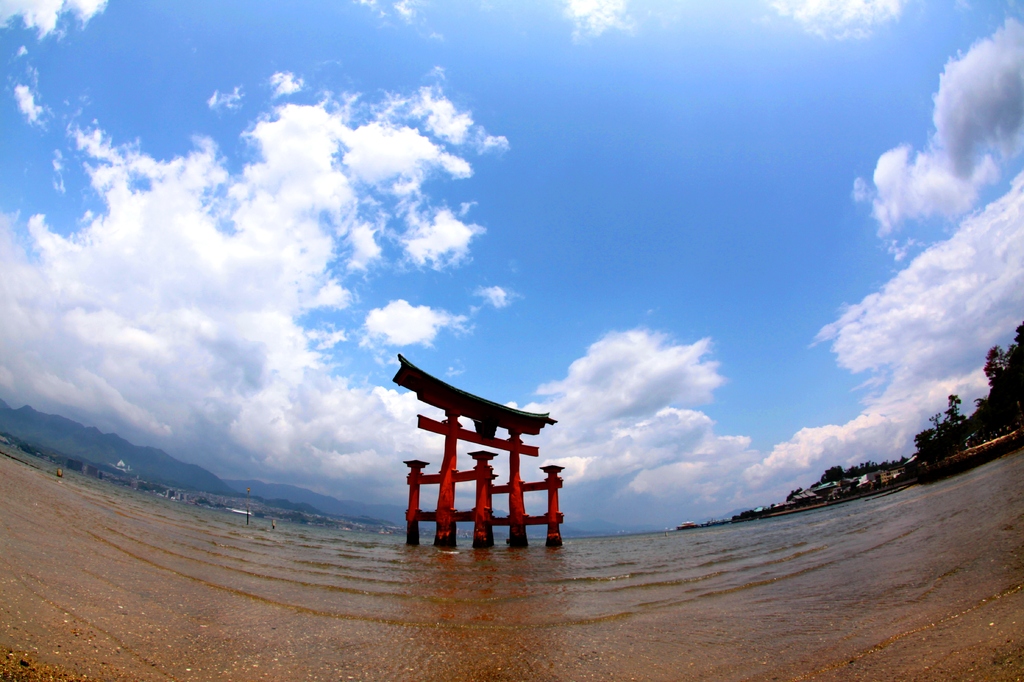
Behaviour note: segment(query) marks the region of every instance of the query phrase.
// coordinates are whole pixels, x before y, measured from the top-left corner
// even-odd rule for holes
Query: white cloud
[[[417,12],[416,10],[419,3],[415,0],[400,0],[392,5],[396,12],[402,19],[408,23],[411,23],[416,17]]]
[[[935,128],[926,151],[912,152],[910,145],[901,145],[884,153],[879,159],[873,177],[874,191],[870,191],[862,179],[855,183],[855,195],[862,200],[872,199],[874,216],[879,222],[881,236],[889,233],[905,220],[939,215],[954,217],[974,208],[980,188],[997,180],[1001,161],[1013,157],[1020,151],[1021,133],[1024,128],[1024,26],[1010,18],[993,36],[976,42],[966,54],[949,60],[940,79],[933,116]]]
[[[866,38],[876,26],[898,19],[907,0],[772,0],[771,5],[780,15],[793,18],[805,27],[807,31],[823,37],[846,38]]]
[[[302,78],[297,78],[290,72],[277,72],[270,77],[269,82],[273,88],[273,97],[278,98],[296,93],[302,90],[304,86],[304,82]]]
[[[216,111],[223,109],[234,111],[241,107],[241,101],[244,95],[241,91],[241,86],[236,86],[231,93],[222,93],[217,89],[206,102],[209,108]]]
[[[28,86],[19,84],[15,86],[14,91],[15,98],[19,109],[25,117],[27,122],[32,125],[43,125],[43,117],[46,111],[43,106],[36,103],[36,93]]]
[[[63,155],[59,149],[54,151],[54,157],[52,161],[52,165],[54,172],[54,178],[53,183],[54,189],[62,195],[66,192],[62,172],[64,168],[63,161]]]
[[[351,270],[365,270],[382,256],[382,249],[376,240],[377,228],[369,223],[362,222],[355,225],[351,228],[348,240],[352,250],[352,254],[349,259],[347,267]]]
[[[409,229],[402,241],[409,258],[419,266],[429,265],[435,269],[441,269],[447,266],[458,264],[468,256],[469,244],[472,238],[485,232],[480,225],[463,223],[448,209],[440,209],[430,218],[426,219],[414,209],[409,211],[407,218]]]
[[[408,195],[416,193],[429,171],[442,169],[454,177],[463,179],[472,175],[471,166],[463,159],[446,152],[417,130],[407,126],[397,126],[386,121],[375,121],[354,129],[348,129],[343,132],[342,140],[348,149],[342,160],[357,178],[370,184],[385,185],[395,194]]]
[[[717,373],[717,363],[706,358],[711,344],[707,338],[688,345],[673,343],[666,335],[642,329],[610,333],[590,346],[585,356],[572,363],[565,379],[540,386],[537,393],[551,397],[544,402],[527,405],[525,410],[550,413],[559,423],[544,430],[540,438],[542,463],[556,463],[566,468],[562,476],[573,485],[565,487],[566,505],[574,513],[609,519],[614,514],[635,517],[639,513],[668,520],[680,513],[701,514],[709,508],[730,508],[741,493],[737,482],[744,467],[757,461],[756,453],[749,451],[749,438],[716,436],[712,419],[691,406],[711,401],[713,392],[725,380]]]
[[[332,327],[327,328],[307,330],[306,337],[311,341],[315,343],[316,350],[327,350],[333,348],[340,343],[347,340],[347,335],[344,330],[337,330]]]
[[[615,420],[621,417],[650,415],[667,405],[692,405],[710,402],[713,390],[725,381],[717,372],[717,362],[702,359],[710,351],[710,339],[703,339],[691,345],[672,345],[664,335],[643,330],[608,334],[589,348],[586,356],[573,362],[565,379],[545,384],[538,388],[538,394],[557,396],[563,412],[568,407],[576,417],[584,417],[587,422]]]
[[[504,308],[510,305],[515,295],[500,286],[492,286],[490,287],[480,287],[474,293],[478,296],[484,299],[485,302],[498,309]]]
[[[477,137],[478,143],[478,149],[482,154],[491,151],[502,152],[507,151],[510,147],[508,140],[503,136],[495,136],[483,134]]]
[[[632,24],[626,14],[627,6],[626,0],[565,0],[565,15],[575,23],[574,35],[577,39],[588,36],[598,36],[610,29],[631,30]]]
[[[0,384],[6,395],[48,411],[61,412],[161,447],[227,475],[247,470],[343,495],[400,499],[404,468],[400,462],[431,446],[431,436],[416,432],[416,396],[350,382],[336,373],[348,337],[336,313],[352,301],[344,276],[385,259],[377,236],[393,228],[400,246],[410,202],[437,222],[421,183],[432,174],[465,177],[469,164],[432,141],[414,126],[420,119],[401,118],[386,106],[369,104],[360,109],[327,101],[314,105],[283,104],[262,116],[245,133],[252,159],[232,173],[211,141],[200,139],[191,153],[162,160],[145,154],[140,145],[117,145],[99,129],[71,131],[94,193],[104,209],[84,215],[77,229],[48,225],[45,216],[35,215],[20,229],[0,215]],[[465,318],[421,306],[404,322],[395,314],[380,325],[382,342],[428,343],[441,328],[460,328]],[[439,246],[433,257],[454,259]],[[67,163],[55,155],[54,171]]]
[[[459,112],[451,101],[441,95],[433,88],[423,87],[420,91],[419,101],[415,102],[413,106],[413,112],[426,119],[428,129],[437,136],[455,144],[463,144],[473,124],[472,116],[467,112]]]
[[[54,31],[61,15],[72,14],[83,26],[95,15],[102,12],[106,5],[106,0],[0,0],[0,26],[7,26],[16,17],[20,17],[26,28],[36,29],[40,39]]]
[[[404,300],[391,301],[386,307],[371,310],[366,317],[365,324],[367,335],[365,342],[368,344],[379,341],[391,346],[423,345],[430,346],[440,329],[448,327],[461,328],[466,319],[462,316],[453,315],[443,310],[436,310],[424,305],[414,307]]]
[[[967,405],[988,390],[981,368],[987,348],[1006,343],[1024,316],[1024,173],[1016,178],[1009,193],[962,223],[952,237],[928,248],[879,290],[846,309],[837,320],[820,331],[818,341],[831,340],[840,366],[852,372],[870,372],[879,390],[867,397],[862,413],[848,423],[803,429],[787,442],[777,445],[765,460],[746,474],[752,484],[809,472],[825,466],[899,457],[913,452],[912,436],[926,426],[927,417],[945,408],[947,395],[958,393]]]
[[[435,136],[454,145],[473,144],[479,153],[508,151],[509,144],[505,136],[490,136],[481,126],[475,125],[470,111],[461,111],[436,87],[421,87],[418,99],[397,101],[396,106],[409,106],[410,114],[424,120],[429,131]],[[443,78],[443,69],[434,69]]]

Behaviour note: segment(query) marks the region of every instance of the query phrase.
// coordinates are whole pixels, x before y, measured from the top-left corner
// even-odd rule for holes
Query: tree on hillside
[[[825,483],[840,481],[844,478],[844,471],[842,466],[837,465],[830,468],[825,471],[820,479],[820,483],[824,484]]]
[[[977,401],[977,408],[974,417],[981,435],[986,439],[993,438],[1018,428],[1024,420],[1022,409],[1024,402],[1024,323],[1017,328],[1015,340],[1005,351],[1000,346],[994,346],[987,354],[984,369],[990,388],[989,396]]]
[[[960,411],[961,399],[956,394],[948,396],[948,407],[945,412],[934,415],[929,421],[933,424],[932,428],[926,429],[915,436],[918,458],[923,461],[929,463],[939,461],[960,450],[970,433],[970,421]]]

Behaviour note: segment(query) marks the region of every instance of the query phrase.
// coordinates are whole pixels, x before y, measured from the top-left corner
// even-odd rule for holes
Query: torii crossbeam
[[[422,470],[429,464],[419,460],[408,460],[409,506],[407,512],[407,544],[419,545],[419,521],[434,521],[436,525],[434,544],[438,546],[455,546],[457,521],[474,521],[473,548],[493,546],[493,525],[509,525],[509,545],[527,546],[526,526],[547,524],[547,547],[561,546],[560,524],[564,518],[558,508],[558,490],[563,484],[558,474],[564,467],[553,465],[541,467],[548,477],[543,481],[524,483],[520,476],[520,455],[539,456],[538,447],[522,443],[521,435],[537,435],[544,426],[557,423],[549,415],[525,412],[489,401],[456,388],[419,369],[399,354],[400,368],[394,379],[395,383],[415,392],[419,400],[444,410],[446,418],[442,423],[419,414],[418,428],[445,436],[444,454],[439,474],[424,474]],[[490,462],[497,454],[483,450],[469,453],[477,463],[473,470],[457,471],[458,440],[509,452],[509,482],[504,485],[493,485],[494,474]],[[476,482],[475,508],[468,512],[461,512],[454,509],[455,483]],[[543,516],[528,516],[525,512],[523,492],[548,490],[548,511]],[[439,484],[437,509],[434,513],[419,510],[420,485]],[[498,518],[493,516],[492,497],[498,494],[509,494],[509,516]],[[462,428],[458,417],[466,417],[475,423],[475,431]],[[508,439],[497,438],[498,427],[508,431]]]

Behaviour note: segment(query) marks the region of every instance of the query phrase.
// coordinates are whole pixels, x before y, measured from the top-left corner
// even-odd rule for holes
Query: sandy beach
[[[1017,453],[951,480],[837,510],[727,527],[718,531],[570,541],[561,549],[440,551],[428,546],[408,548],[395,538],[266,524],[244,526],[244,519],[159,499],[76,475],[59,479],[50,471],[0,456],[0,635],[2,679],[193,680],[421,680],[698,680],[1020,680],[1024,673],[1024,458]]]

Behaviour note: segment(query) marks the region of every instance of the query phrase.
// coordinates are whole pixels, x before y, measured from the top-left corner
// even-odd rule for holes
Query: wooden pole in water
[[[520,454],[519,447],[522,443],[519,432],[509,431],[510,436],[509,440],[510,446],[509,515],[509,545],[515,547],[524,547],[528,546],[525,522],[525,509],[520,471]]]
[[[488,462],[495,457],[494,453],[483,451],[469,453],[477,463],[475,469],[476,479],[476,504],[473,511],[474,523],[473,548],[486,548],[493,546],[491,495],[490,491],[492,476],[492,468]]]
[[[442,547],[456,547],[456,523],[454,519],[455,475],[457,456],[457,448],[459,437],[459,414],[451,410],[446,411],[448,431],[446,435],[444,455],[440,475],[438,504],[436,512],[436,528],[434,545]]]
[[[406,515],[407,523],[407,545],[419,545],[419,502],[422,471],[429,463],[418,460],[410,460],[404,462],[410,469],[407,479],[409,486],[409,504]]]
[[[558,474],[564,468],[556,465],[549,465],[541,468],[548,475],[546,480],[548,495],[547,526],[548,526],[546,543],[546,547],[562,547],[562,539],[560,534],[559,519],[558,490],[562,483]]]
[[[249,507],[249,500],[250,488],[247,487],[246,510],[246,523],[247,527],[249,524],[249,514],[250,516]]]

